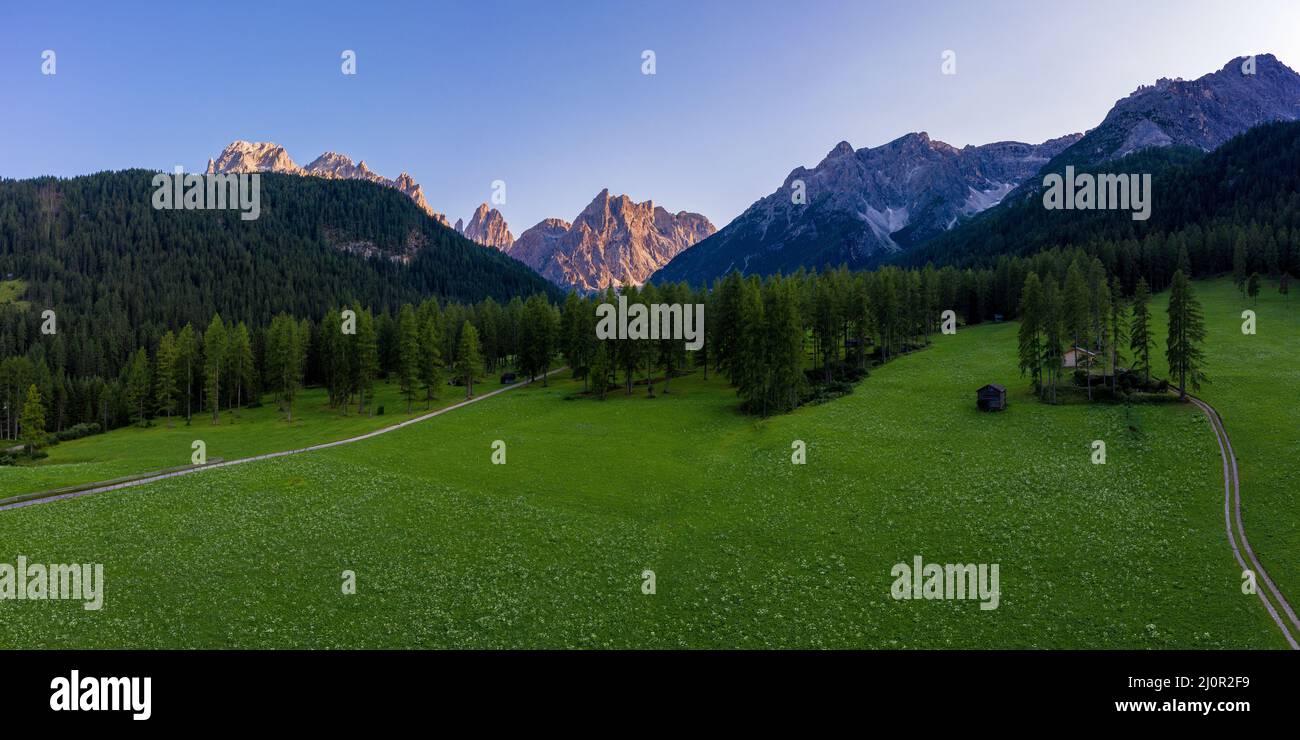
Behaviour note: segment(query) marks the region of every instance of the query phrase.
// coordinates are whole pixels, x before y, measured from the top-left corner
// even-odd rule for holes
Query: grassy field
[[[1300,310],[1296,297],[1288,301],[1278,291],[1276,281],[1265,281],[1258,300],[1243,298],[1229,279],[1194,285],[1205,312],[1207,333],[1206,351],[1207,371],[1211,381],[1198,395],[1216,408],[1222,417],[1239,460],[1245,528],[1251,544],[1262,564],[1293,606],[1300,606],[1300,457],[1300,429],[1296,417],[1300,401]],[[1167,373],[1163,354],[1167,293],[1152,301],[1160,325],[1156,334],[1161,344],[1160,360],[1152,359],[1157,373]],[[1257,323],[1255,335],[1242,334],[1242,310],[1255,310]]]
[[[196,413],[189,427],[183,419],[173,420],[170,428],[162,418],[147,428],[133,427],[58,444],[48,449],[49,457],[34,464],[0,468],[0,498],[190,465],[193,440],[204,440],[209,462],[295,448],[346,438],[384,427],[427,412],[427,405],[418,401],[409,415],[397,384],[376,383],[374,401],[363,415],[358,415],[354,406],[345,413],[328,407],[326,390],[318,388],[304,390],[295,402],[294,420],[291,425],[269,397],[263,407],[242,409],[236,415],[223,410],[219,424],[213,425],[209,414]],[[440,408],[464,400],[464,388],[446,386],[431,407]],[[481,394],[501,387],[497,376],[475,385]],[[370,414],[380,406],[386,410],[382,416]]]
[[[669,396],[570,400],[575,382],[521,389],[373,440],[303,455],[200,473],[143,487],[0,513],[0,541],[35,562],[104,562],[108,589],[100,613],[66,602],[0,602],[0,647],[451,647],[1280,648],[1286,645],[1254,596],[1245,596],[1224,534],[1219,452],[1205,419],[1185,404],[1047,406],[1033,401],[1015,369],[1015,324],[973,327],[876,370],[851,396],[763,422],[744,417],[722,381],[697,375],[673,381]],[[998,563],[1001,583],[1000,608],[983,612],[976,601],[894,601],[892,566],[918,555],[931,563]],[[1008,385],[1011,408],[999,415],[975,411],[975,388],[991,380]],[[807,465],[790,464],[793,440],[807,442]],[[1091,443],[1107,442],[1108,464],[1091,465]],[[493,440],[507,442],[507,464],[490,464]],[[340,593],[344,570],[357,573],[357,594]],[[641,573],[654,570],[658,593],[643,595]],[[1235,439],[1244,424],[1229,407],[1223,413]]]

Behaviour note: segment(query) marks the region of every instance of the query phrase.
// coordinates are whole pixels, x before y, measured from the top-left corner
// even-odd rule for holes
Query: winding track
[[[1221,450],[1223,465],[1225,492],[1224,514],[1228,538],[1234,554],[1243,571],[1252,569],[1271,594],[1277,606],[1265,596],[1265,589],[1257,587],[1255,591],[1292,649],[1300,650],[1296,636],[1300,634],[1300,621],[1290,604],[1275,585],[1256,556],[1247,539],[1241,514],[1241,499],[1237,460],[1229,438],[1220,416],[1215,409],[1201,399],[1188,395],[1189,399],[1204,412],[1210,421]],[[1279,613],[1279,608],[1289,620],[1289,626]],[[1249,566],[1242,554],[1242,549],[1251,562]]]
[[[126,481],[29,499],[0,506],[0,510],[15,509],[33,505],[148,484],[165,479],[198,473],[202,471],[291,455],[334,447],[366,440],[431,418],[486,399],[501,393],[527,385],[534,381],[522,381],[392,425],[360,435],[340,440],[289,450],[263,454],[151,475]],[[562,366],[546,373],[547,376],[563,371],[566,367]]]

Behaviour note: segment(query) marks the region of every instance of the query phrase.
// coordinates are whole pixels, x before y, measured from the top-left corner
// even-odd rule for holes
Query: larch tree
[[[1204,355],[1201,345],[1206,335],[1202,309],[1192,290],[1190,281],[1180,269],[1173,277],[1168,307],[1168,332],[1166,355],[1171,375],[1177,378],[1180,398],[1186,399],[1188,385],[1198,391],[1202,382],[1209,382],[1203,371]]]
[[[1139,278],[1135,291],[1132,306],[1129,336],[1129,345],[1133,353],[1133,370],[1142,374],[1144,381],[1149,383],[1151,372],[1150,356],[1154,343],[1150,330],[1150,292],[1145,279]]]

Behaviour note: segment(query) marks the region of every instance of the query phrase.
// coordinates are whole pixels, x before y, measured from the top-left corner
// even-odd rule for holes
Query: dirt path
[[[1204,401],[1189,395],[1189,399],[1202,410],[1210,421],[1221,450],[1223,463],[1225,494],[1224,514],[1228,538],[1235,557],[1243,570],[1253,570],[1256,575],[1257,594],[1292,649],[1300,649],[1295,635],[1300,635],[1300,623],[1293,608],[1275,585],[1256,556],[1247,539],[1241,514],[1241,496],[1237,460],[1229,438],[1218,413]],[[1273,602],[1265,595],[1266,590],[1273,596]],[[1286,616],[1287,620],[1283,619],[1278,609]],[[1245,551],[1246,559],[1241,553]],[[1264,588],[1259,587],[1261,581]]]
[[[522,381],[392,425],[357,436],[296,449],[263,454],[188,468],[181,470],[144,476],[127,481],[102,485],[89,484],[89,488],[26,499],[0,506],[0,511],[143,485],[170,478],[193,474],[208,470],[324,449],[357,442],[385,434],[489,398],[501,393],[527,385],[534,381]],[[562,372],[565,366],[548,371],[547,376]]]

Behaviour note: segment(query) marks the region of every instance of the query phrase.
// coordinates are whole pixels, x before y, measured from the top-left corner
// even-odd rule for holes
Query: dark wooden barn
[[[1006,388],[1000,384],[992,383],[979,388],[977,392],[977,406],[982,411],[998,411],[1003,410],[1007,407],[1006,394]]]

